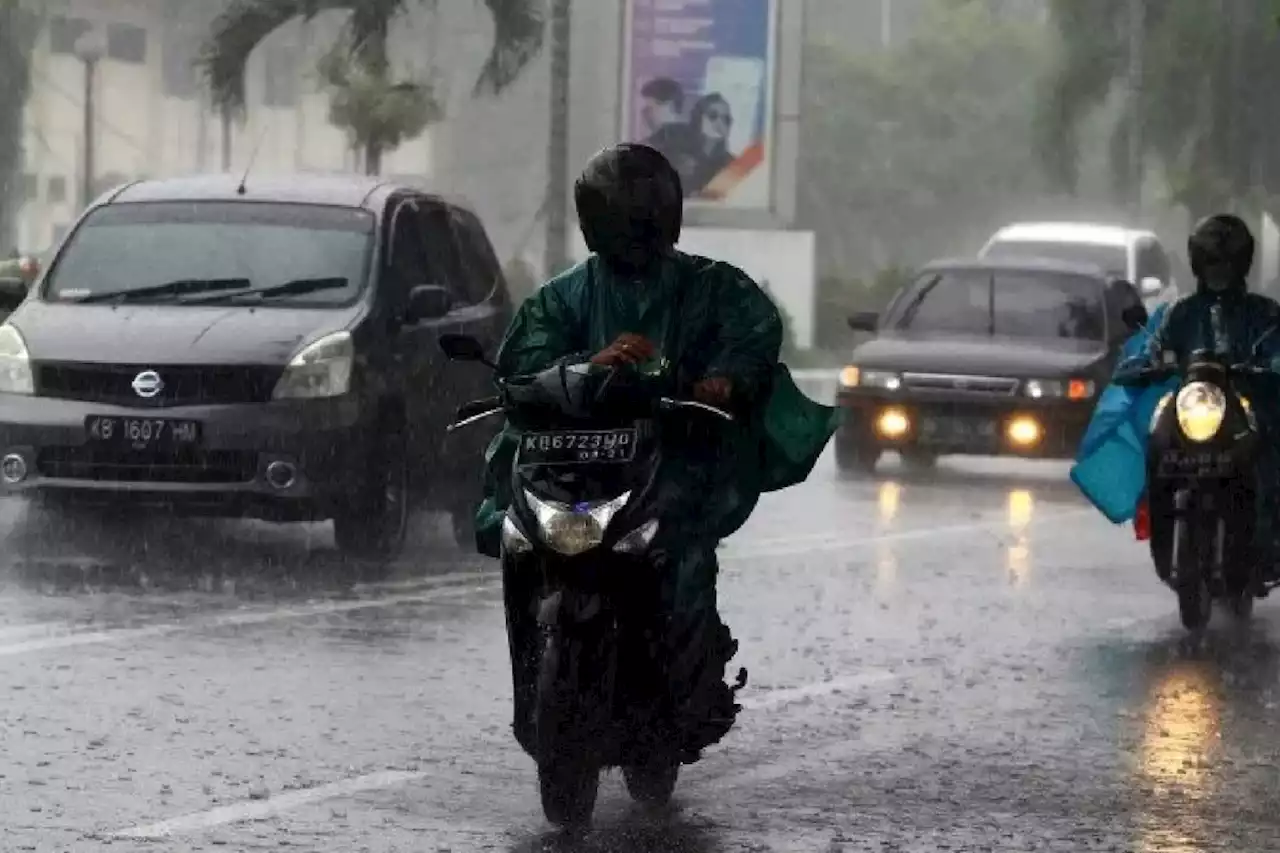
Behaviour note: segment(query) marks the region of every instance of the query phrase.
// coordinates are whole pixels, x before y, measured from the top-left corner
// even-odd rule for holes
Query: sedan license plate
[[[983,418],[970,418],[951,416],[926,417],[921,420],[919,431],[919,441],[925,444],[958,446],[993,443],[997,436],[995,420]]]
[[[626,463],[635,459],[637,440],[637,430],[633,429],[612,430],[543,432],[525,434],[521,440],[520,465],[555,465],[599,463]]]
[[[91,442],[137,450],[193,445],[199,442],[200,424],[195,421],[158,418],[103,416],[90,415],[85,420],[86,435]]]

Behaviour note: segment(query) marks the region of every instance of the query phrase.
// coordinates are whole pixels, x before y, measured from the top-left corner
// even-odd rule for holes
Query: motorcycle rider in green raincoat
[[[575,185],[576,212],[591,257],[545,284],[519,308],[496,357],[499,377],[534,373],[563,362],[639,371],[667,382],[674,394],[719,406],[735,413],[735,424],[691,424],[663,454],[667,470],[660,475],[673,494],[652,548],[656,564],[669,571],[667,652],[671,687],[686,751],[693,755],[728,732],[737,710],[723,673],[736,648],[716,609],[717,543],[743,525],[761,493],[803,482],[836,427],[836,410],[810,401],[799,391],[779,359],[783,326],[774,303],[750,277],[731,265],[675,250],[682,224],[683,192],[677,172],[657,150],[640,144],[620,144],[593,156]],[[520,579],[504,577],[514,680],[516,737],[529,750],[529,710],[534,688],[537,628],[528,604],[517,592]],[[518,439],[508,426],[486,453],[486,497],[477,514],[477,544],[482,554],[499,557],[501,520],[510,502],[510,474]]]

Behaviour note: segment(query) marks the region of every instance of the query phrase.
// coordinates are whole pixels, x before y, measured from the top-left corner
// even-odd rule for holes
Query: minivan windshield
[[[938,333],[1042,339],[1067,339],[1102,342],[1106,333],[1102,281],[1084,276],[1039,271],[974,269],[934,271],[923,274],[895,305],[887,326],[912,333]]]
[[[991,244],[984,253],[984,257],[999,258],[1037,258],[1096,266],[1112,278],[1128,278],[1128,256],[1125,247],[1077,242],[1057,241],[997,240]]]
[[[126,203],[104,206],[88,216],[59,255],[46,280],[43,297],[49,301],[148,304],[238,304],[287,307],[327,307],[351,303],[364,285],[375,231],[374,217],[367,211],[353,208],[283,203],[202,201]]]

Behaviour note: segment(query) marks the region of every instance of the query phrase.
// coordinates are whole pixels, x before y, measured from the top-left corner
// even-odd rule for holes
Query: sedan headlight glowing
[[[525,497],[537,520],[541,537],[548,547],[566,556],[576,556],[601,545],[606,531],[611,521],[630,499],[630,491],[609,501],[579,504],[572,506],[558,502],[542,500],[526,489]]]
[[[29,354],[23,337],[15,327],[7,323],[0,326],[0,393],[30,395],[34,393],[34,383]]]
[[[274,389],[273,398],[277,400],[288,399],[311,399],[335,397],[349,392],[354,358],[354,346],[350,333],[343,331],[325,336],[300,350],[289,363]]]
[[[1221,388],[1209,382],[1198,381],[1189,383],[1179,390],[1176,396],[1175,405],[1179,426],[1186,437],[1197,442],[1207,441],[1217,434],[1224,419],[1226,408],[1226,398]]]

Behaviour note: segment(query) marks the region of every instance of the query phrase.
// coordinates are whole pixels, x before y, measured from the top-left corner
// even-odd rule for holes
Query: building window
[[[24,200],[32,200],[37,198],[38,194],[38,176],[32,173],[24,173],[22,177],[22,191]]]
[[[147,51],[147,33],[145,29],[131,24],[121,23],[112,23],[107,26],[107,56],[116,60],[136,64],[145,64]]]
[[[54,15],[50,17],[50,49],[52,53],[59,54],[75,55],[75,46],[78,39],[92,28],[92,24],[87,20],[79,18],[71,18]]]
[[[53,176],[48,179],[47,190],[47,201],[51,203],[60,203],[65,201],[67,197],[67,181],[65,176]]]
[[[289,108],[297,105],[299,94],[299,51],[297,47],[281,45],[272,47],[264,52],[263,72],[264,71],[262,100],[264,105],[270,107]]]

